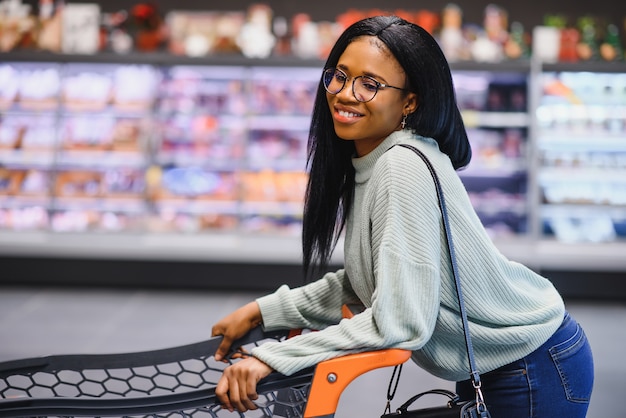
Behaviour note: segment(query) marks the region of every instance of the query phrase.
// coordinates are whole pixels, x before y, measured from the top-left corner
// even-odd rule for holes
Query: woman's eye
[[[340,82],[345,82],[347,80],[347,76],[341,73],[336,73],[335,75],[335,79]]]
[[[368,80],[363,80],[362,83],[361,83],[364,88],[370,91],[376,91],[378,87],[378,86],[374,81]]]

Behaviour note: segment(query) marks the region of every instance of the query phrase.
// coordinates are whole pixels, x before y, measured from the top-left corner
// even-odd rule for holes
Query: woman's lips
[[[351,123],[356,121],[362,117],[362,115],[358,113],[347,110],[340,109],[336,109],[334,115],[336,121],[343,123]]]

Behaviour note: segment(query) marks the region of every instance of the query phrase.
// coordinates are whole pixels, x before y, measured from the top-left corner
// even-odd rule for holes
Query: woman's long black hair
[[[449,64],[435,39],[421,27],[394,16],[378,16],[365,19],[355,23],[345,30],[334,45],[325,64],[325,68],[335,67],[340,57],[351,42],[362,36],[376,36],[384,43],[406,73],[408,89],[418,95],[418,109],[407,117],[406,127],[423,136],[433,138],[438,142],[440,150],[448,155],[455,169],[466,166],[471,158],[471,150],[464,125],[457,104]],[[308,144],[308,159],[309,177],[305,199],[302,238],[304,269],[308,278],[327,267],[337,241],[344,227],[353,202],[354,172],[351,160],[355,153],[354,142],[340,139],[335,132],[325,90],[320,79],[313,111]]]

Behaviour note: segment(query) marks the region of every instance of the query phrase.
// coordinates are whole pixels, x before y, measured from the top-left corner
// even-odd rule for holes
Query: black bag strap
[[[448,249],[449,251],[459,306],[462,322],[465,340],[472,383],[476,391],[476,399],[478,404],[484,404],[484,400],[480,389],[481,385],[480,376],[475,364],[473,347],[470,336],[469,328],[460,279],[452,237],[448,214],[442,187],[436,172],[432,164],[425,154],[415,147],[408,144],[396,144],[402,147],[412,150],[416,154],[423,160],[431,174],[435,184],[439,206],[441,211]]]
[[[448,397],[448,406],[450,407],[456,404],[460,401],[459,395],[451,391],[443,389],[434,389],[417,394],[409,399],[397,409],[398,412],[403,413],[407,413],[409,408],[414,402],[423,397],[430,394],[443,395]]]

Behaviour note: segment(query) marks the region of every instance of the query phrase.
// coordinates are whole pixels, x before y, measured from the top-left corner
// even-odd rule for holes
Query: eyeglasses
[[[360,102],[368,102],[374,99],[377,93],[380,89],[391,88],[403,91],[406,91],[406,89],[381,83],[371,77],[362,75],[352,78],[352,92],[356,100]],[[327,92],[334,95],[342,91],[350,78],[342,70],[335,68],[329,68],[324,70],[323,77],[324,86]]]

